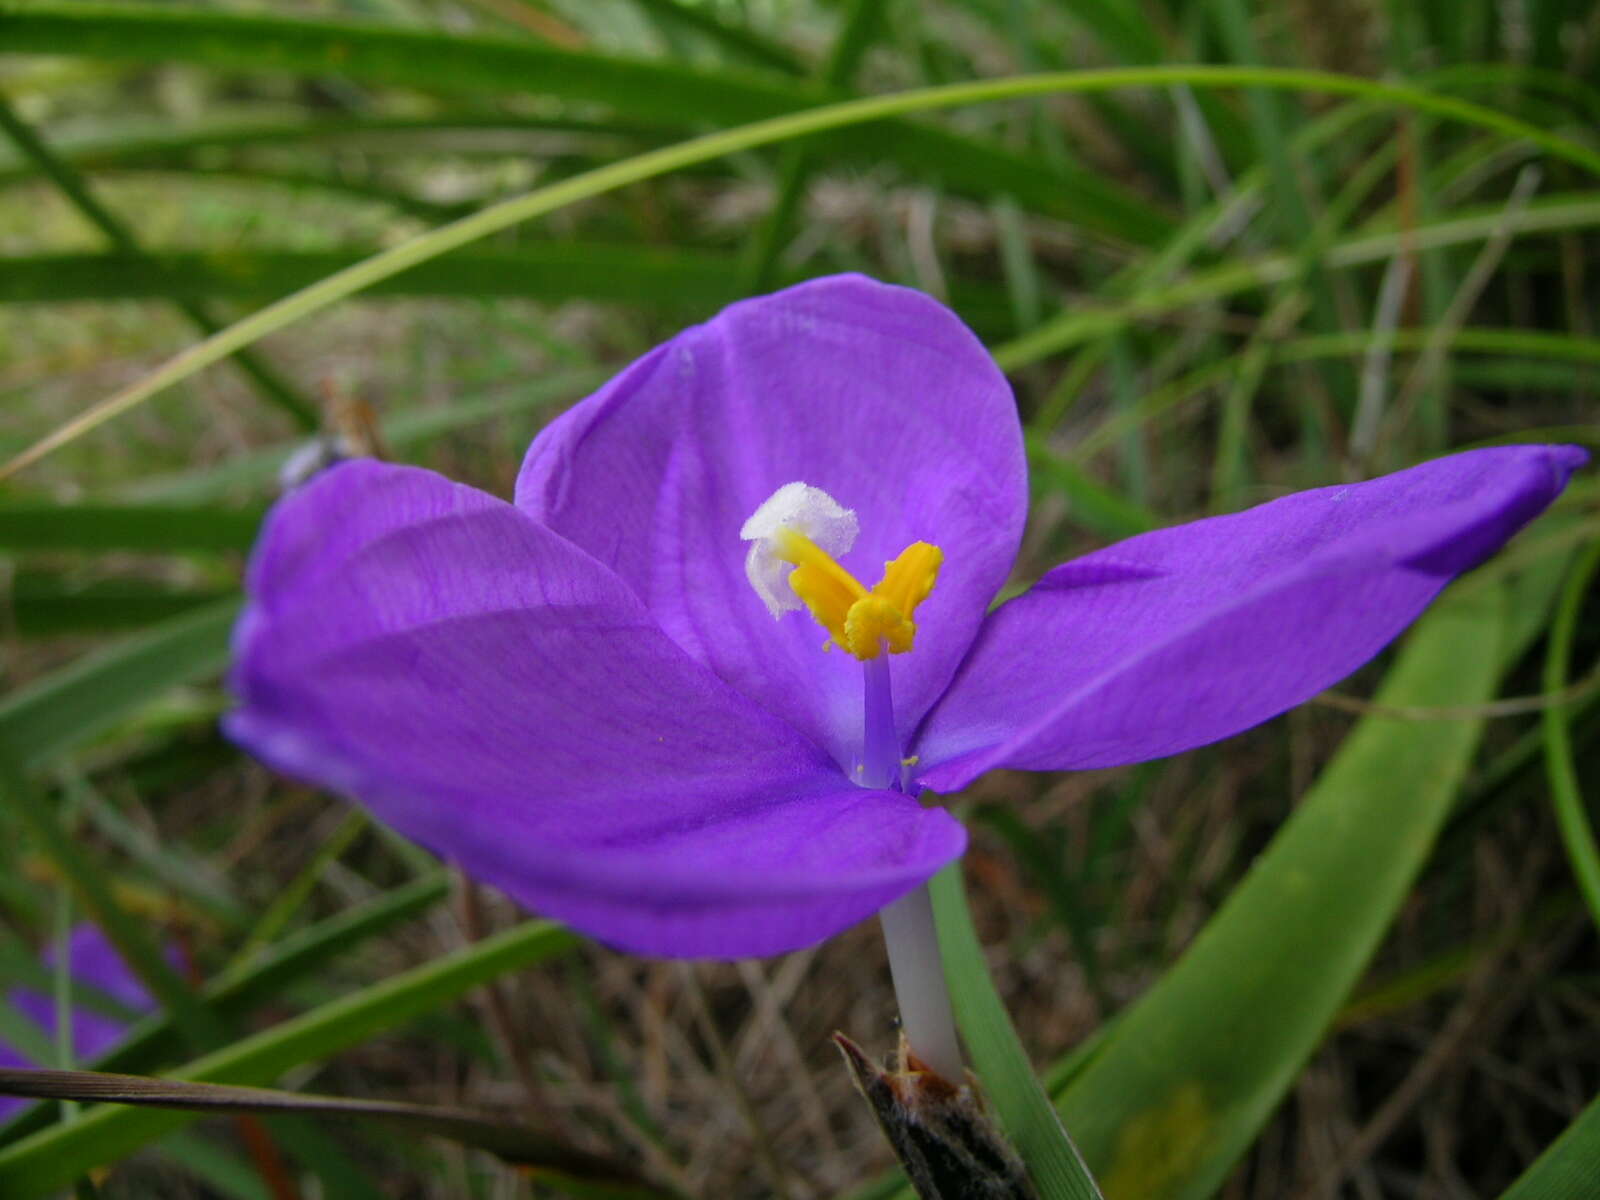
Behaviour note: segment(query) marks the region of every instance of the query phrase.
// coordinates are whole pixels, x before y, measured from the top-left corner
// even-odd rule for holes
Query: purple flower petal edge
[[[921,782],[938,791],[955,791],[993,767],[1045,770],[1103,767],[1167,756],[1232,735],[1300,703],[1356,669],[1404,629],[1454,576],[1482,561],[1555,498],[1587,455],[1573,446],[1517,446],[1460,453],[1371,481],[1298,493],[1250,510],[1141,535],[1057,568],[990,616],[962,670],[920,734]]]

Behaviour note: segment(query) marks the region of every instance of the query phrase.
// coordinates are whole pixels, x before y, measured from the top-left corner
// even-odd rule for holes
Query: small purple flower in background
[[[543,430],[529,451],[512,505],[424,470],[360,460],[336,466],[276,506],[253,556],[232,684],[242,704],[226,721],[230,735],[278,769],[353,795],[385,821],[538,911],[630,951],[677,957],[766,955],[810,945],[892,904],[963,852],[966,833],[949,814],[916,798],[924,788],[953,793],[993,767],[1053,770],[1142,762],[1223,738],[1289,709],[1359,667],[1407,625],[1454,575],[1480,562],[1556,496],[1585,455],[1572,447],[1520,446],[1463,453],[1369,482],[1299,493],[1245,512],[1145,534],[1054,569],[1024,594],[989,612],[1013,565],[1027,512],[1024,447],[1011,390],[981,345],[953,314],[922,294],[857,277],[834,277],[735,305],[653,351]]]
[[[86,923],[73,927],[68,943],[68,968],[76,988],[91,988],[133,1015],[148,1013],[155,1007],[153,999],[97,926]],[[76,995],[72,1016],[72,1047],[75,1060],[92,1061],[121,1041],[128,1023],[84,1003],[82,995]],[[39,1028],[41,1036],[53,1043],[56,1037],[56,1006],[54,997],[32,988],[15,988],[5,998],[13,1008]],[[15,1046],[0,1043],[0,1068],[54,1066],[59,1064],[36,1062]],[[0,1096],[0,1122],[8,1119],[31,1100]],[[54,945],[41,954],[46,967],[55,968],[57,961]]]

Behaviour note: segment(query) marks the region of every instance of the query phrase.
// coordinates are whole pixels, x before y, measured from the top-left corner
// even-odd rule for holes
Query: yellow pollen
[[[942,550],[926,542],[915,542],[885,566],[884,577],[870,592],[833,558],[802,533],[783,528],[776,537],[775,554],[796,566],[787,582],[831,637],[832,641],[863,662],[877,657],[885,645],[891,653],[904,653],[912,649],[916,628],[913,618],[917,606],[932,592],[943,559]]]

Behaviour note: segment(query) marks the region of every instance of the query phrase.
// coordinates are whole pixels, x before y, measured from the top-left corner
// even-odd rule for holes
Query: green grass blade
[[[318,848],[294,879],[284,886],[248,934],[235,954],[233,962],[245,965],[255,960],[281,935],[327,871],[369,827],[369,818],[363,809],[353,808],[333,833]]]
[[[1600,152],[1483,107],[1409,86],[1317,71],[1163,66],[1051,74],[935,87],[845,102],[707,135],[597,169],[495,205],[362,261],[260,310],[171,359],[148,376],[63,425],[0,468],[1,480],[166,388],[271,333],[392,276],[499,231],[630,184],[741,151],[894,117],[977,103],[1059,93],[1093,93],[1124,87],[1178,84],[1261,87],[1316,91],[1385,101],[1527,139],[1549,153],[1600,175]],[[1019,344],[1048,349],[1060,329],[1043,329],[1011,345],[1013,366]],[[1010,192],[1006,178],[990,175],[985,186],[987,191]],[[1550,217],[1546,206],[1528,206],[1518,218]],[[0,35],[10,35],[14,18],[0,20]],[[908,139],[899,132],[885,144],[902,144]],[[1255,274],[1248,264],[1244,270],[1245,287]],[[1493,229],[1503,228],[1503,219],[1497,212]]]
[[[1594,1194],[1596,1180],[1600,1178],[1600,1097],[1596,1097],[1560,1136],[1502,1196],[1500,1200],[1586,1200]]]
[[[631,1166],[580,1150],[561,1140],[512,1120],[491,1118],[461,1106],[312,1094],[296,1091],[82,1070],[0,1067],[0,1094],[81,1102],[100,1102],[213,1114],[245,1112],[260,1115],[283,1114],[320,1118],[350,1118],[394,1125],[409,1137],[423,1134],[448,1138],[495,1155],[511,1164],[636,1186],[645,1196],[663,1197],[639,1180]]]
[[[1069,517],[1076,523],[1109,538],[1124,538],[1153,529],[1160,523],[1155,514],[1088,476],[1078,464],[1054,452],[1044,439],[1030,435],[1026,442],[1029,467],[1030,490],[1036,497],[1054,494],[1067,499]]]
[[[1369,716],[1361,721],[1271,845],[1180,961],[1120,1020],[1114,1036],[1062,1096],[1062,1114],[1111,1200],[1160,1200],[1210,1196],[1277,1106],[1358,979],[1416,877],[1471,760],[1483,721],[1409,722]],[[1468,704],[1491,699],[1504,659],[1505,597],[1501,587],[1476,587],[1445,597],[1408,637],[1377,698],[1390,705]]]
[[[599,368],[578,368],[558,371],[483,395],[462,396],[446,407],[427,407],[397,412],[380,420],[383,443],[398,455],[418,452],[433,440],[491,420],[510,420],[526,423],[531,434],[536,413],[545,408],[553,412],[572,403],[605,382],[612,372]],[[119,486],[113,493],[118,500],[137,505],[158,501],[187,507],[208,503],[239,493],[256,493],[274,488],[281,467],[302,443],[295,441],[266,446],[221,463],[169,474],[151,474]]]
[[[18,502],[0,504],[0,549],[29,552],[81,551],[86,552],[130,551],[159,554],[186,552],[236,552],[248,549],[253,542],[263,514],[261,510],[167,505],[51,504]]]
[[[0,129],[37,165],[87,221],[96,227],[118,253],[129,259],[148,262],[139,243],[128,226],[96,197],[85,180],[50,148],[0,94]],[[235,363],[267,399],[287,412],[302,428],[315,429],[320,422],[316,407],[302,397],[274,368],[245,348],[232,355]],[[215,334],[222,325],[208,309],[176,289],[171,275],[164,278],[162,291],[202,334]]]
[[[156,1149],[156,1153],[227,1200],[273,1200],[254,1168],[228,1148],[202,1136],[180,1133],[171,1135]]]
[[[364,293],[368,296],[527,297],[550,301],[582,299],[654,306],[656,310],[692,319],[706,315],[740,297],[741,258],[726,253],[624,244],[563,241],[533,244],[508,250],[460,252],[427,262],[378,282]],[[168,279],[181,278],[184,291],[191,296],[260,302],[273,299],[365,261],[367,252],[355,250],[315,252],[248,250],[163,256],[153,261],[92,254],[53,254],[0,258],[0,304],[159,299],[169,294]],[[949,302],[980,335],[1008,333],[1014,328],[1006,296],[990,285],[956,284]],[[780,273],[771,283],[782,287],[825,272],[820,264],[813,269]]]
[[[1209,302],[1256,288],[1280,284],[1292,278],[1299,266],[1296,255],[1266,255],[1250,261],[1230,262],[1193,275],[1180,282],[1147,290],[1126,300],[1095,310],[1076,305],[1025,335],[992,350],[997,361],[1007,371],[1017,370],[1066,349],[1109,334],[1134,321],[1156,317],[1188,306]],[[1331,268],[1364,266],[1386,261],[1399,253],[1483,242],[1501,230],[1515,236],[1588,228],[1600,223],[1600,196],[1585,192],[1546,197],[1510,214],[1502,206],[1444,217],[1409,230],[1363,233],[1335,241],[1328,247],[1324,265]]]
[[[1543,733],[1548,783],[1557,823],[1579,891],[1596,924],[1600,928],[1600,854],[1580,789],[1569,726],[1568,704],[1551,704],[1543,712]],[[1591,581],[1600,565],[1600,540],[1590,545],[1574,564],[1560,598],[1551,627],[1544,668],[1543,685],[1547,694],[1558,694],[1567,688],[1572,646],[1580,613]]]
[[[329,74],[365,83],[401,85],[448,93],[535,93],[609,105],[621,114],[654,122],[668,115],[679,129],[702,123],[728,125],[797,112],[838,97],[820,87],[751,73],[690,68],[669,61],[634,59],[559,49],[525,39],[452,35],[386,26],[127,4],[34,3],[0,15],[0,43],[11,52],[73,55],[147,62],[187,61],[214,69]],[[1050,168],[1001,148],[926,126],[897,122],[892,130],[825,129],[829,151],[877,163],[888,161],[918,175],[930,175],[955,189],[982,196],[1008,191],[1024,204],[1080,223],[1111,236],[1144,243],[1164,236],[1171,226],[1166,216],[1096,172],[1080,168]]]
[[[967,905],[958,862],[943,869],[929,884],[940,948],[958,1026],[978,1076],[1009,1138],[1022,1156],[1043,1200],[1100,1200],[1100,1193],[1064,1129],[1047,1093],[1040,1084],[993,983]]]
[[[576,941],[563,927],[533,920],[233,1043],[169,1074],[174,1078],[206,1082],[266,1085],[290,1068],[326,1057],[452,1001],[466,991],[507,972],[533,966],[569,948]],[[194,1119],[191,1114],[107,1106],[91,1110],[71,1125],[57,1125],[0,1150],[0,1195],[19,1200],[50,1195],[90,1166],[111,1162]]]
[[[9,623],[17,636],[26,638],[55,637],[76,634],[125,634],[220,602],[235,593],[232,589],[176,590],[140,581],[98,581],[88,585],[75,585],[31,571],[19,571],[14,575],[7,600]]]
[[[229,1022],[246,1016],[336,960],[352,953],[361,943],[427,911],[449,893],[449,874],[440,870],[284,938],[252,962],[222,973],[202,988],[201,997],[207,1006]],[[92,1064],[96,1069],[115,1071],[146,1071],[181,1054],[182,1043],[172,1019],[157,1013],[135,1024],[122,1043]],[[0,1128],[0,1143],[7,1143],[45,1127],[47,1116],[37,1111],[22,1113]]]
[[[425,116],[368,114],[308,117],[300,113],[262,112],[253,107],[238,111],[212,111],[190,122],[152,121],[147,118],[107,123],[87,132],[62,131],[52,143],[57,153],[82,172],[122,166],[177,167],[196,161],[195,151],[237,153],[259,147],[336,148],[405,155],[424,149],[472,155],[476,136],[488,131],[504,135],[554,133],[593,137],[595,146],[614,150],[635,142],[669,142],[676,136],[672,127],[638,123],[513,114],[466,108]],[[0,187],[37,177],[37,168],[25,158],[0,148]],[[489,153],[505,153],[503,142]]]
[[[724,21],[717,17],[711,9],[685,3],[680,0],[628,0],[632,4],[664,22],[679,25],[716,43],[732,54],[756,66],[796,75],[804,74],[804,65],[781,44]]]
[[[1547,359],[1570,366],[1572,373],[1585,371],[1583,364],[1600,363],[1600,339],[1540,330],[1465,327],[1449,331],[1447,345],[1454,353],[1502,356],[1507,360],[1492,365],[1510,370],[1531,370],[1543,364],[1508,361],[1515,359]],[[1144,395],[1135,410],[1114,414],[1070,446],[1070,460],[1081,464],[1114,443],[1129,430],[1153,423],[1192,397],[1230,381],[1239,367],[1234,359],[1223,359],[1203,366]],[[1367,352],[1375,339],[1381,337],[1397,352],[1418,351],[1436,335],[1436,330],[1421,328],[1385,332],[1368,329],[1343,334],[1315,335],[1282,341],[1271,347],[1273,361],[1281,366],[1329,355],[1359,355]],[[1582,430],[1575,429],[1537,439],[1556,441],[1580,438]]]
[[[812,169],[805,146],[792,145],[785,148],[778,170],[777,192],[765,219],[756,229],[747,248],[742,291],[749,293],[769,290],[776,275],[778,260],[786,242]],[[851,0],[822,71],[822,84],[831,88],[847,89],[865,53],[882,28],[886,5],[882,0]]]
[[[78,661],[0,700],[0,757],[24,768],[40,765],[56,755],[82,745],[166,689],[217,672],[227,660],[229,637],[240,601],[230,599],[178,617]]]
[[[735,255],[624,244],[566,242],[525,245],[512,250],[460,253],[418,265],[371,288],[369,295],[522,296],[558,301],[571,298],[646,303],[678,310],[711,308],[737,299]],[[0,259],[0,302],[25,303],[158,298],[168,277],[181,278],[188,294],[258,301],[275,298],[355,264],[368,256],[361,250],[301,252],[260,249],[163,256],[158,263],[104,255],[52,254]]]
[[[162,955],[145,924],[125,911],[114,895],[105,871],[92,859],[64,827],[59,811],[27,783],[12,757],[0,756],[0,792],[8,809],[49,860],[142,983],[180,1027],[192,1053],[217,1044],[225,1038],[222,1025]]]

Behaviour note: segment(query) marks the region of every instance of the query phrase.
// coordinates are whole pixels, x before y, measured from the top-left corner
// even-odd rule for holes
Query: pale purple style
[[[68,939],[69,970],[77,987],[92,988],[131,1015],[147,1013],[155,1007],[152,998],[97,926],[85,923],[75,926]],[[89,1062],[113,1047],[125,1034],[128,1023],[80,1001],[72,1011],[72,1047],[75,1060]],[[15,1010],[37,1025],[42,1035],[53,1043],[56,1035],[56,1004],[53,996],[31,988],[15,988],[5,998]],[[57,1064],[34,1062],[17,1047],[0,1042],[0,1067],[28,1067]],[[33,1101],[0,1096],[0,1122]],[[41,958],[48,967],[56,966],[54,946],[46,948]]]
[[[1336,682],[1388,643],[1453,576],[1481,561],[1555,497],[1585,455],[1569,447],[1519,446],[1460,454],[1366,483],[1308,491],[1241,513],[1139,536],[1051,571],[1026,594],[985,615],[1011,569],[1027,512],[1023,441],[1010,388],[981,345],[955,316],[925,295],[857,277],[833,277],[736,305],[658,348],[541,432],[522,467],[514,505],[420,469],[356,460],[333,468],[277,505],[253,556],[232,684],[242,704],[226,722],[232,736],[280,770],[352,794],[383,820],[535,909],[630,951],[679,957],[764,955],[810,945],[879,910],[962,853],[966,835],[955,819],[896,788],[858,788],[848,775],[863,742],[862,669],[801,612],[775,622],[745,578],[741,523],[782,484],[803,480],[858,513],[861,537],[842,563],[871,585],[882,563],[919,538],[944,549],[944,571],[918,614],[915,650],[890,660],[898,743],[908,758],[907,789],[953,792],[995,766],[1043,770],[1108,766],[1173,754],[1254,726]]]

